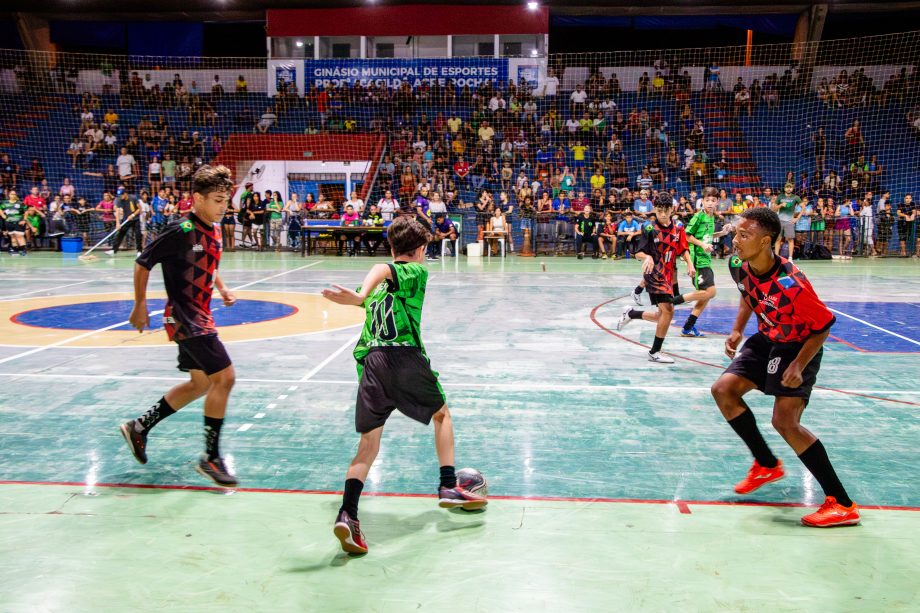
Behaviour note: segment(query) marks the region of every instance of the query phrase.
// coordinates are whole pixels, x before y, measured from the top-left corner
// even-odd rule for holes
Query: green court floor
[[[0,306],[13,313],[0,329],[0,611],[397,611],[457,609],[476,611],[919,611],[920,494],[914,484],[920,460],[920,263],[905,260],[802,263],[802,267],[838,319],[804,423],[822,439],[847,489],[864,510],[860,527],[821,531],[800,526],[799,518],[823,500],[818,486],[770,426],[770,402],[754,393],[750,401],[769,444],[788,466],[788,478],[743,498],[731,491],[750,463],[749,454],[715,409],[708,388],[728,362],[721,349],[738,297],[721,262],[715,263],[719,296],[699,322],[707,338],[669,336],[664,347],[678,359],[669,368],[645,360],[654,329],[638,321],[617,334],[614,324],[639,276],[637,263],[555,258],[432,262],[422,331],[455,417],[458,466],[477,466],[489,479],[492,502],[484,514],[438,510],[434,496],[438,473],[431,430],[397,415],[390,422],[360,505],[371,553],[360,558],[342,555],[331,530],[346,467],[358,443],[352,422],[356,380],[351,350],[358,328],[347,327],[227,343],[238,373],[221,444],[241,479],[240,491],[216,492],[192,470],[202,447],[200,402],[158,425],[149,439],[149,463],[141,467],[128,453],[117,429],[182,379],[172,346],[133,346],[102,329],[120,322],[104,305],[87,308],[81,343],[49,341],[51,330],[77,325],[45,306],[95,294],[131,294],[131,256],[85,263],[46,253],[0,260]],[[381,260],[238,253],[225,255],[220,271],[228,285],[266,292],[313,295],[331,283],[357,285],[370,265]],[[24,345],[3,340],[13,325],[34,333]]]

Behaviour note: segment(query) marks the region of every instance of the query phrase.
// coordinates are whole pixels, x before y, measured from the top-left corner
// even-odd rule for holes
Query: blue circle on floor
[[[127,320],[133,307],[133,300],[116,300],[46,307],[22,312],[15,315],[12,320],[19,324],[43,328],[83,330],[97,330]],[[212,301],[212,311],[215,323],[219,327],[259,323],[282,318],[292,315],[297,312],[297,308],[287,304],[269,301],[240,299],[232,308],[223,306],[218,297]],[[148,310],[152,312],[164,309],[166,301],[162,299],[148,299]],[[162,316],[151,316],[150,321],[154,330],[162,328]],[[133,330],[129,323],[111,330]]]

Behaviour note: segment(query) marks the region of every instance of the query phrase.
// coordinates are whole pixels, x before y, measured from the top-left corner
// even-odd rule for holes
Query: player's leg
[[[435,446],[440,467],[439,506],[443,508],[455,508],[459,507],[469,511],[481,509],[486,506],[487,502],[485,498],[467,491],[458,484],[456,474],[454,454],[454,435],[451,415],[446,404],[432,417],[434,425]]]
[[[359,554],[367,553],[368,549],[358,518],[358,506],[361,493],[371,467],[379,451],[381,438],[383,431],[383,424],[367,432],[361,433],[358,449],[348,469],[343,494],[343,500],[334,525],[334,533],[339,540],[344,551]]]
[[[745,478],[734,486],[735,491],[740,494],[748,494],[769,482],[779,480],[785,475],[781,461],[771,451],[757,426],[754,414],[744,400],[743,396],[754,389],[763,389],[768,366],[769,346],[762,336],[756,334],[749,338],[738,354],[723,374],[711,387],[711,393],[721,413],[733,430],[745,443],[754,457],[754,461]]]
[[[674,304],[694,301],[694,307],[684,323],[681,334],[687,337],[701,337],[706,336],[695,329],[695,325],[698,319],[710,301],[715,297],[717,292],[714,281],[712,268],[700,268],[694,280],[694,284],[697,289],[684,295],[675,297]]]
[[[142,464],[147,463],[146,448],[146,439],[151,429],[161,421],[195,400],[205,395],[210,387],[210,382],[204,371],[197,369],[189,369],[190,379],[173,387],[159,400],[154,404],[142,415],[121,425],[120,430],[135,458]],[[180,367],[181,369],[183,355],[180,348]]]
[[[825,502],[817,511],[802,518],[803,524],[814,527],[826,527],[857,524],[860,520],[856,505],[851,500],[833,468],[822,442],[812,433],[801,425],[800,421],[806,405],[806,398],[780,396],[775,399],[772,424],[795,452],[804,465],[820,484],[825,494]]]
[[[658,310],[655,338],[652,347],[649,352],[649,360],[662,363],[673,363],[673,359],[669,357],[660,354],[662,346],[666,336],[674,314],[674,306],[669,302],[660,300],[657,302]],[[644,315],[642,319],[647,319]]]

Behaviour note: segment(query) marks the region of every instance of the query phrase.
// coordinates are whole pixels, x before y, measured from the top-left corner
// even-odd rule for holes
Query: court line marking
[[[350,338],[342,345],[310,371],[297,381],[300,382],[305,382],[311,379],[316,374],[340,355],[346,350],[354,345],[360,338],[360,333]]]
[[[2,364],[52,348],[64,345],[93,336],[99,333],[117,328],[130,323],[129,319],[99,329],[90,331],[76,336],[63,339],[54,343],[34,348],[27,351],[0,359],[0,364]],[[240,286],[233,287],[230,291],[238,291],[259,283],[314,266],[322,262],[317,261],[261,279],[256,280]],[[158,310],[150,313],[151,316],[162,314],[164,310]]]
[[[538,501],[543,502],[562,502],[618,504],[674,505],[684,514],[682,507],[689,511],[689,506],[763,507],[778,508],[810,508],[820,506],[817,502],[813,504],[800,502],[785,502],[712,500],[655,499],[618,498],[490,495],[488,499],[518,502]],[[219,492],[227,492],[226,488],[211,486],[160,484],[115,483],[97,483],[89,484],[81,482],[57,481],[30,481],[0,480],[0,485],[22,485],[72,487],[96,487],[130,489],[176,490]],[[232,488],[236,492],[256,493],[342,496],[342,491],[294,489],[250,488]],[[433,498],[433,494],[392,492],[363,492],[361,496],[403,498]],[[872,505],[859,504],[860,510],[897,511],[920,512],[920,506]]]
[[[851,315],[836,309],[828,307],[830,311],[856,321],[872,328],[906,341],[915,345],[920,346],[920,341],[904,336]]]
[[[13,295],[0,297],[0,301],[8,301],[30,295],[40,293],[53,291],[69,287],[90,283],[97,281],[102,281],[107,279],[91,279],[82,281],[46,288],[31,291]]]
[[[561,391],[595,390],[602,391],[633,390],[649,392],[681,391],[696,392],[708,392],[711,386],[683,386],[651,387],[643,385],[593,384],[587,382],[583,383],[560,384],[481,382],[449,382],[441,381],[442,386],[462,389],[483,388],[511,391]],[[187,381],[188,377],[168,376],[74,374],[67,373],[0,373],[0,377],[21,378],[68,379],[145,381]],[[851,393],[865,395],[871,394],[920,395],[920,390],[867,389],[863,390],[839,390],[815,387],[817,393]],[[255,378],[236,377],[236,382],[243,383],[287,384],[300,381],[289,379]],[[339,386],[357,384],[355,379],[310,379],[311,384],[335,385]],[[265,408],[275,408],[278,404],[270,403]]]
[[[651,347],[608,328],[597,319],[597,312],[604,306],[632,295],[626,294],[608,300],[597,305],[591,310],[589,317],[599,328],[617,338],[646,349]],[[858,396],[887,402],[920,407],[920,402],[901,400],[855,391],[844,390],[816,385],[813,390],[823,390],[848,395]],[[725,370],[725,366],[711,363],[670,352],[663,353],[678,359],[701,365]],[[882,392],[890,394],[892,392]]]

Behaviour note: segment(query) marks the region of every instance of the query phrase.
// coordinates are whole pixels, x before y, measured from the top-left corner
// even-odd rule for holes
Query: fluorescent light
[[[539,7],[539,3],[535,1],[531,1],[527,3],[527,8],[532,11],[536,11]]]
[[[299,48],[304,46],[304,42],[300,40],[299,40],[297,41],[296,41],[295,45]]]
[[[537,57],[539,53],[539,51],[535,48],[531,50],[531,54],[529,54],[533,57]]]

